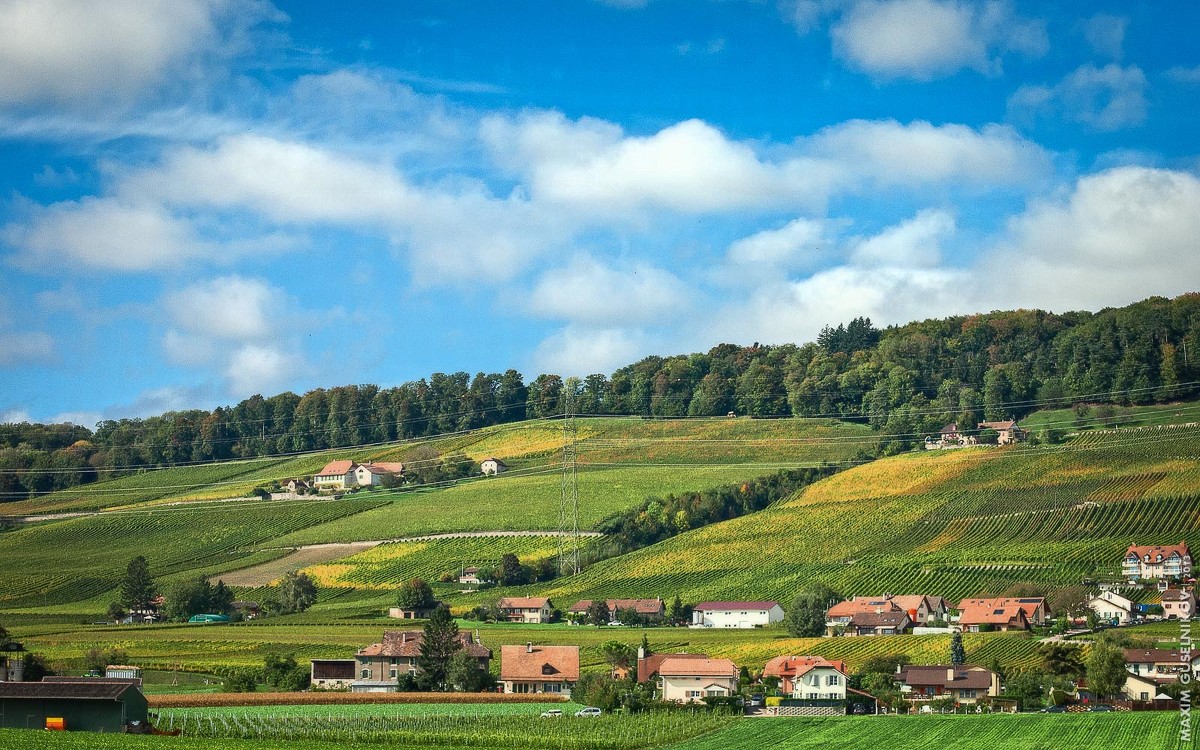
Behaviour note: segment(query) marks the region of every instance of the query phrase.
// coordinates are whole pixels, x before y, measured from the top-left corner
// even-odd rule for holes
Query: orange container
[[[47,717],[45,721],[45,729],[56,731],[65,731],[65,719],[62,717]]]

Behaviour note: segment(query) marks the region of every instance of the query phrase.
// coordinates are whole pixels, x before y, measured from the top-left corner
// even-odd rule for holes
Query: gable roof
[[[371,462],[371,465],[377,467],[385,472],[398,473],[404,473],[404,462],[385,462],[377,461],[375,462]]]
[[[659,674],[662,663],[669,658],[676,659],[691,659],[706,660],[710,658],[705,654],[677,653],[648,654],[638,661],[638,683],[648,683],[654,676]]]
[[[1163,562],[1174,554],[1182,558],[1190,557],[1190,552],[1187,541],[1174,545],[1130,545],[1127,549],[1125,558],[1137,557],[1140,562],[1149,562],[1154,563],[1159,561],[1159,554]]]
[[[609,599],[605,601],[611,615],[619,611],[631,609],[639,614],[650,615],[657,615],[663,612],[664,607],[662,599]],[[579,600],[567,612],[575,613],[586,612],[591,606],[594,600]]]
[[[905,629],[911,622],[907,613],[900,610],[880,613],[872,612],[859,612],[852,616],[849,625],[856,627],[884,628],[893,627],[899,629]]]
[[[896,680],[913,687],[922,686],[939,686],[952,689],[991,689],[993,672],[981,667],[970,665],[955,666],[947,665],[931,665],[929,666],[904,666],[896,676]],[[953,669],[953,677],[949,676]]]
[[[713,601],[711,602],[703,602],[695,605],[693,609],[698,611],[725,610],[746,610],[765,611],[780,605],[774,601]]]
[[[961,613],[958,621],[960,625],[980,625],[984,624],[999,625],[1016,624],[1027,628],[1029,619],[1021,605],[1013,603],[1001,604],[985,604],[969,605],[961,609]]]
[[[350,471],[354,465],[354,462],[350,460],[338,460],[327,463],[316,476],[344,475]]]
[[[774,657],[765,664],[762,676],[789,677],[799,676],[816,667],[829,667],[845,674],[845,663],[839,660],[828,660],[821,656],[796,656],[787,655]]]
[[[87,700],[122,700],[126,692],[131,690],[139,692],[137,686],[128,680],[112,681],[49,682],[0,682],[0,698],[11,699],[52,699],[61,698]]]
[[[844,601],[834,605],[827,610],[827,617],[846,617],[861,613],[879,610],[887,612],[899,611],[900,607],[895,603],[891,597],[875,597],[855,596],[850,600]]]
[[[1189,590],[1169,588],[1161,593],[1161,601],[1188,601],[1193,599],[1193,593]]]
[[[986,421],[978,423],[978,429],[984,429],[1005,430],[1017,427],[1016,421],[1012,420],[1008,420],[1006,421]]]
[[[382,642],[369,645],[356,652],[356,656],[369,656],[415,658],[420,656],[420,650],[423,639],[423,631],[385,631]],[[457,639],[472,656],[478,658],[491,658],[492,651],[475,640],[472,633],[459,631]]]
[[[528,608],[539,609],[548,604],[550,600],[543,597],[505,597],[498,600],[498,607],[504,609],[523,609]]]
[[[480,461],[481,464],[487,462],[492,462],[500,466],[506,466],[505,462],[499,458],[491,457],[486,457]]]
[[[501,650],[500,680],[542,680],[575,682],[579,679],[579,646],[550,646],[502,645]]]
[[[959,604],[958,609],[964,612],[970,608],[978,607],[995,609],[1006,607],[1016,606],[1020,608],[1027,618],[1033,618],[1038,609],[1045,609],[1045,597],[1026,597],[1022,598],[1004,597],[996,597],[994,598],[981,598],[963,599]]]
[[[731,660],[722,658],[717,659],[703,658],[680,658],[670,655],[659,664],[657,672],[661,677],[689,676],[710,677],[736,677],[739,669]]]
[[[1180,665],[1184,663],[1181,659],[1181,655],[1179,649],[1123,649],[1124,658],[1126,663],[1163,663],[1175,665]],[[1190,662],[1200,661],[1200,648],[1190,652]]]

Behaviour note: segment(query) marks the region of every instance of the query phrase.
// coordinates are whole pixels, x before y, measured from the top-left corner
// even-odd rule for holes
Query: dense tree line
[[[877,330],[866,317],[823,329],[816,342],[775,346],[720,344],[706,353],[646,358],[607,375],[595,373],[580,380],[575,400],[577,413],[655,417],[746,415],[757,417],[817,416],[865,421],[886,435],[883,450],[902,450],[949,421],[971,426],[984,419],[1018,418],[1036,408],[1065,406],[1087,401],[1141,404],[1195,395],[1200,377],[1200,294],[1192,293],[1174,299],[1152,298],[1123,308],[1063,313],[1021,310],[934,319]],[[512,369],[502,373],[441,373],[391,388],[359,385],[247,398],[233,407],[172,412],[148,418],[102,421],[94,431],[67,425],[0,425],[0,499],[16,499],[146,467],[315,450],[423,437],[561,414],[565,382],[558,374],[541,374],[527,384],[522,374]]]

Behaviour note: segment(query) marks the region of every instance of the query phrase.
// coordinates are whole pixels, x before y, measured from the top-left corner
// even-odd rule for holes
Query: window
[[[561,685],[558,683],[544,683],[543,688],[544,692],[549,693],[557,693],[561,692]]]
[[[827,679],[827,686],[837,686],[841,684],[840,675],[830,675]]]
[[[398,671],[396,667],[392,666],[389,671],[389,676],[392,678],[398,678]]]
[[[525,683],[513,683],[512,688],[512,693],[521,694],[525,694],[530,692],[530,685]]]
[[[370,674],[370,668],[363,668],[361,671],[361,679],[369,679],[371,675]]]
[[[701,691],[697,690],[687,690],[684,696],[690,699],[695,698],[699,698],[701,695]]]

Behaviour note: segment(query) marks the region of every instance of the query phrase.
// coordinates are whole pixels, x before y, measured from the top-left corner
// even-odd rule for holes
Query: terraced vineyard
[[[1082,444],[1047,448],[974,449],[898,456],[838,474],[761,513],[692,531],[651,547],[597,565],[568,581],[554,582],[540,590],[553,597],[578,598],[681,594],[686,601],[712,598],[788,600],[811,579],[820,579],[845,593],[926,592],[951,598],[1000,592],[1024,581],[1056,587],[1074,584],[1091,575],[1116,573],[1123,550],[1134,538],[1154,542],[1200,541],[1200,428],[1178,428],[1092,435]]]

